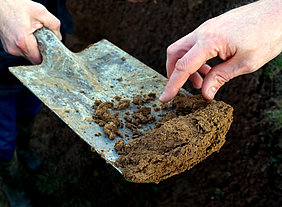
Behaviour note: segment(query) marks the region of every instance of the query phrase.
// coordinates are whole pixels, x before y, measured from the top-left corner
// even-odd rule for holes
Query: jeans
[[[35,118],[35,116],[39,113],[41,105],[40,100],[36,97],[26,88],[9,72],[8,67],[14,66],[25,65],[29,65],[30,63],[22,57],[18,57],[10,55],[5,52],[0,41],[0,162],[9,162],[13,155],[15,149],[17,138],[17,120],[25,120],[29,121]],[[35,0],[42,4],[61,21],[61,32],[64,41],[65,33],[72,33],[74,27],[72,18],[68,12],[66,8],[66,0],[60,0],[56,1],[48,0]]]
[[[13,154],[15,150],[17,137],[17,119],[23,119],[28,121],[34,119],[39,112],[41,107],[41,101],[29,91],[26,89],[21,91],[16,94],[0,96],[0,162],[9,162],[12,158]]]

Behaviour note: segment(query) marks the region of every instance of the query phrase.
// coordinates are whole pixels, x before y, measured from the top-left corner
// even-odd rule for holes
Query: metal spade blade
[[[92,107],[94,100],[98,99],[104,102],[114,100],[115,95],[124,99],[131,99],[142,91],[143,94],[153,92],[158,97],[163,90],[166,83],[167,79],[158,73],[108,41],[104,40],[92,45],[86,49],[79,53],[74,53],[68,50],[49,29],[43,28],[35,32],[43,59],[42,65],[32,66],[22,66],[9,68],[12,73],[61,119],[77,134],[102,156],[108,163],[112,164],[119,157],[114,148],[115,140],[110,140],[101,127],[93,121],[92,116],[95,110]],[[155,127],[154,124],[145,124],[140,131],[143,132],[151,130]],[[133,134],[130,130],[125,127],[120,129],[121,133],[131,135]],[[136,111],[136,106],[132,104],[125,110],[131,112]],[[146,105],[151,106],[154,104],[160,105],[159,101],[156,99]],[[160,120],[159,114],[164,112],[156,112],[152,110],[153,115]],[[119,115],[120,120],[125,115],[122,109]],[[102,136],[96,136],[94,135],[101,132]]]

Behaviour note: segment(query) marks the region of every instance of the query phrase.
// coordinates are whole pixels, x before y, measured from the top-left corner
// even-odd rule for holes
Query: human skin
[[[174,98],[180,89],[188,79],[192,82],[194,87],[201,90],[203,97],[209,100],[213,99],[218,89],[231,79],[240,75],[250,73],[256,71],[266,63],[281,53],[282,49],[282,0],[262,0],[232,10],[219,16],[206,21],[195,30],[177,41],[168,47],[166,67],[169,80],[162,94],[159,98],[161,102],[167,102]],[[223,62],[211,68],[206,62],[219,55]],[[203,79],[200,73],[205,76]]]
[[[42,61],[40,53],[38,49],[37,42],[33,33],[44,26],[50,29],[56,34],[59,39],[61,39],[60,28],[60,21],[53,15],[42,5],[38,3],[34,2],[30,0],[0,0],[0,38],[5,51],[13,55],[18,56],[22,56],[29,60],[32,64],[38,64]]]
[[[35,37],[33,33],[44,26],[48,28],[53,31],[60,40],[62,39],[60,32],[60,21],[52,14],[42,5],[38,3],[34,2],[30,0],[0,0],[0,38],[5,51],[12,55],[19,56],[23,56],[33,64],[38,64],[42,62],[42,59],[39,51],[37,42]],[[140,2],[143,0],[127,0],[133,2]]]

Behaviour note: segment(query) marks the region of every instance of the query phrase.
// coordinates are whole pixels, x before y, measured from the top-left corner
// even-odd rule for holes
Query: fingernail
[[[162,93],[159,98],[160,101],[163,102],[164,102],[165,98],[166,98],[166,94],[164,93]]]
[[[60,32],[57,32],[56,35],[60,41],[62,40],[62,36]]]
[[[217,91],[218,90],[214,87],[212,87],[208,90],[208,94],[207,94],[209,98],[209,99],[213,99]]]
[[[54,33],[58,38],[61,42],[62,38],[62,37],[60,32],[54,31]]]

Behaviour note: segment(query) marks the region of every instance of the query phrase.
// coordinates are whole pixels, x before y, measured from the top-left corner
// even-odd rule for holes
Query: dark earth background
[[[108,164],[96,153],[90,150],[90,146],[76,135],[54,114],[44,106],[36,119],[33,134],[32,144],[44,158],[43,166],[38,172],[32,173],[24,169],[25,186],[34,206],[80,206],[84,207],[97,206],[180,206],[282,206],[282,143],[281,134],[282,116],[281,112],[282,78],[282,59],[281,55],[256,72],[236,78],[228,83],[218,92],[216,99],[225,101],[234,107],[234,121],[226,137],[226,141],[219,153],[214,154],[190,170],[170,178],[158,184],[139,184],[127,182],[113,167]],[[120,0],[68,0],[68,7],[75,21],[75,33],[67,37],[66,45],[73,51],[79,51],[87,46],[104,38],[110,41],[162,74],[165,75],[166,48],[175,41],[193,30],[206,20],[238,6],[246,4],[248,1],[229,0],[146,0],[142,3],[135,4]],[[1,192],[0,197],[0,206],[7,207],[7,201]],[[198,93],[187,84],[185,89]]]

